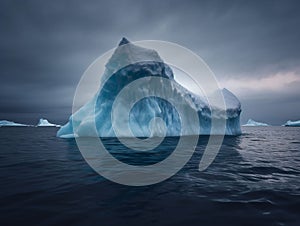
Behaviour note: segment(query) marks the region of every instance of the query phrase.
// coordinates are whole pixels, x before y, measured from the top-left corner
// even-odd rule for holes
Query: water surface
[[[300,225],[299,209],[300,205],[300,128],[286,127],[244,127],[242,136],[225,138],[224,143],[217,157],[211,166],[203,172],[198,172],[198,165],[207,141],[207,137],[200,137],[196,152],[186,166],[174,176],[167,180],[158,184],[144,187],[129,187],[110,182],[93,171],[82,157],[74,140],[67,140],[54,137],[58,128],[29,128],[1,127],[0,132],[0,203],[1,225],[117,225],[121,224],[132,225],[289,225]],[[142,156],[139,163],[151,164],[168,156],[168,150],[175,147],[178,139],[169,138],[161,146],[156,154]],[[104,139],[105,144],[110,147],[114,155],[124,161],[139,161],[136,156],[130,158],[124,154],[124,147],[120,146],[115,139]]]

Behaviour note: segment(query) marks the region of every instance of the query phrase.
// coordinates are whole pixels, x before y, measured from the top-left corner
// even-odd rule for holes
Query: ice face
[[[225,133],[228,135],[237,135],[241,133],[240,126],[240,118],[241,106],[239,100],[229,91],[223,88],[222,93],[225,99],[226,108],[226,112],[219,110],[217,115],[212,115],[210,106],[205,98],[188,90],[175,81],[172,69],[166,64],[165,64],[156,51],[140,47],[132,44],[127,39],[122,39],[119,45],[123,48],[118,47],[106,65],[106,70],[101,81],[103,86],[92,99],[83,106],[69,118],[69,122],[60,128],[56,135],[63,138],[86,136],[115,137],[116,135],[112,125],[112,113],[115,99],[121,95],[117,95],[131,84],[139,81],[139,79],[147,79],[149,82],[145,85],[139,86],[133,90],[128,89],[126,96],[121,96],[119,108],[122,113],[122,103],[126,103],[127,99],[134,99],[140,96],[146,96],[133,105],[131,109],[128,121],[131,132],[129,134],[126,128],[120,130],[118,136],[129,137],[173,136],[188,135],[211,134],[211,120],[222,120],[226,119],[226,129]],[[169,96],[167,100],[153,95],[155,89]],[[184,110],[183,115],[179,116],[177,109],[170,103],[176,103]],[[199,123],[195,123],[190,116],[191,112],[196,112],[199,119]],[[182,116],[188,124],[188,128],[181,128]],[[158,125],[152,120],[158,118],[162,119],[164,123]],[[120,69],[119,65],[128,65]],[[166,85],[165,80],[172,81]],[[155,80],[156,85],[151,87]],[[92,128],[96,127],[96,131]]]
[[[251,119],[249,119],[247,123],[242,126],[270,126],[268,124],[260,122],[257,122]]]

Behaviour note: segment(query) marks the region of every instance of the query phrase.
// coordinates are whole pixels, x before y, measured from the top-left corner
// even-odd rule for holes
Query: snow
[[[296,127],[300,127],[300,120],[294,121],[289,120],[282,126]]]
[[[115,131],[112,127],[112,109],[116,109],[114,105],[115,99],[119,98],[118,112],[121,117],[123,112],[126,112],[125,103],[133,99],[138,99],[142,96],[148,97],[140,100],[132,106],[129,117],[129,126],[131,130],[129,134],[127,128],[121,128],[119,136],[129,137],[134,136],[140,137],[159,136],[175,136],[184,135],[207,134],[211,134],[211,122],[213,116],[215,121],[226,119],[226,129],[225,133],[228,135],[236,135],[241,134],[240,123],[240,119],[241,105],[236,96],[226,89],[221,90],[225,98],[226,112],[222,110],[217,111],[219,115],[212,115],[207,100],[200,95],[194,93],[185,88],[176,81],[172,70],[168,65],[164,63],[156,51],[140,47],[128,42],[129,41],[123,38],[119,45],[106,65],[106,69],[101,80],[102,88],[95,96],[70,117],[68,122],[58,130],[57,136],[63,138],[68,138],[85,136],[116,137]],[[154,126],[152,131],[149,127],[157,117],[162,118],[165,126]],[[157,90],[169,97],[166,101],[154,95]],[[181,116],[174,107],[170,103],[178,104],[183,111]],[[182,116],[188,124],[188,128],[181,129]],[[193,112],[199,117],[199,123],[195,123],[192,116]],[[140,79],[148,79],[149,83],[145,84],[139,84]],[[124,91],[127,95],[117,95]],[[129,65],[120,69],[120,65]],[[171,81],[166,84],[165,80]]]
[[[268,124],[260,122],[255,121],[251,119],[249,119],[247,123],[241,126],[270,126]]]
[[[46,119],[41,118],[38,123],[37,126],[38,127],[60,127],[60,125],[55,124],[51,123]]]
[[[30,126],[28,125],[17,123],[10,121],[4,120],[0,120],[0,127],[9,126]]]

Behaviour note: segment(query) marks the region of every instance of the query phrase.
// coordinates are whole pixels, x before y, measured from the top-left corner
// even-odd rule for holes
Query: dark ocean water
[[[236,137],[226,137],[222,147],[217,157],[211,166],[203,172],[198,172],[198,165],[208,137],[201,137],[195,153],[191,159],[182,170],[168,180],[154,185],[142,187],[132,187],[116,184],[105,179],[93,171],[84,160],[76,145],[75,140],[60,139],[55,137],[57,128],[11,128],[0,128],[0,225],[99,225],[103,226],[116,225],[136,225],[140,226],[151,225],[300,225],[300,128],[284,127],[263,127],[243,128],[244,135]],[[122,151],[113,138],[104,140],[118,158],[118,151]],[[178,140],[170,138],[162,145],[161,150],[168,150],[176,146]],[[123,153],[119,153],[120,159],[124,158]],[[147,157],[143,161],[153,161]]]

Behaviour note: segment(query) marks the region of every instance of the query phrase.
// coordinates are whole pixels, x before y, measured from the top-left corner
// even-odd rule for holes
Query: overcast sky
[[[25,1],[0,0],[0,74],[1,78],[0,89],[0,118],[27,123],[36,123],[39,117],[45,117],[55,122],[62,123],[66,121],[71,112],[72,101],[76,86],[85,69],[99,56],[116,45],[123,36],[133,41],[154,39],[175,42],[190,49],[203,58],[216,75],[222,85],[236,94],[242,103],[242,120],[243,124],[248,118],[277,125],[283,124],[288,119],[300,119],[300,14],[300,1],[294,1],[148,1],[68,1],[64,0],[50,1],[29,0]]]

